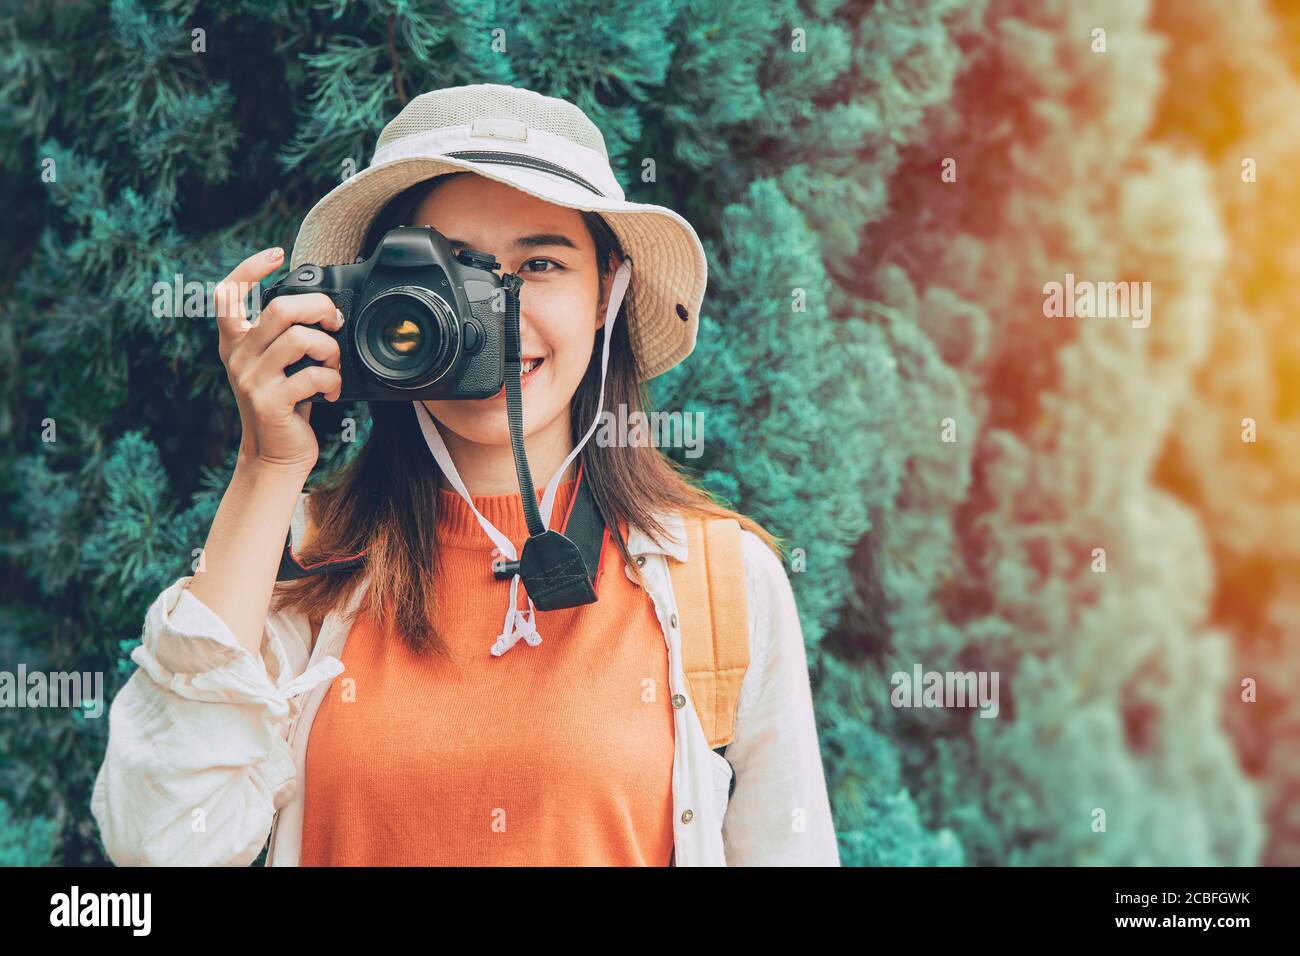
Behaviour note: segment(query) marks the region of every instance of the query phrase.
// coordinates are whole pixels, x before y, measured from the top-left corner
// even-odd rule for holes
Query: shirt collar
[[[680,562],[686,561],[688,553],[684,520],[678,512],[655,512],[654,516],[664,529],[664,537],[660,539],[653,538],[637,528],[632,528],[629,532],[627,544],[629,553],[634,556],[643,554],[654,553],[671,556]]]

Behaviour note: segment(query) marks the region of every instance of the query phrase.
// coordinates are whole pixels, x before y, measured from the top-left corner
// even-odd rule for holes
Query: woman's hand
[[[247,290],[281,266],[285,252],[278,248],[257,253],[240,263],[215,289],[220,355],[236,398],[242,423],[241,460],[306,476],[314,468],[320,449],[309,423],[312,394],[324,393],[329,401],[337,401],[341,392],[340,353],[336,340],[321,329],[337,332],[343,326],[343,318],[327,295],[316,293],[277,296],[262,310],[256,324],[250,326],[245,301]],[[285,368],[306,355],[320,362],[286,377]]]

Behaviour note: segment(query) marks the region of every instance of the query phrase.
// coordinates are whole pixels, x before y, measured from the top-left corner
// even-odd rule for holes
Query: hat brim
[[[693,351],[698,334],[699,314],[707,283],[707,262],[703,246],[691,225],[672,209],[594,194],[579,184],[521,167],[479,164],[465,160],[427,157],[406,157],[364,169],[341,183],[314,205],[302,223],[290,257],[291,270],[305,264],[330,265],[356,262],[374,218],[394,196],[419,182],[444,173],[468,171],[518,189],[534,197],[564,207],[602,214],[633,261],[631,280],[626,298],[629,334],[640,365],[642,381],[653,378],[678,364]]]

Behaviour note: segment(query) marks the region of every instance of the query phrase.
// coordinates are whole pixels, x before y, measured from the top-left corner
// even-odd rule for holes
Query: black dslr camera
[[[302,265],[262,294],[262,307],[279,295],[323,292],[332,300],[347,320],[335,336],[340,343],[341,400],[377,401],[491,398],[502,390],[505,378],[505,293],[494,256],[467,248],[453,254],[448,239],[431,227],[400,227],[387,231],[371,258],[351,264],[330,266]],[[285,368],[286,377],[320,362],[306,356]],[[325,401],[324,394],[318,392],[309,401]]]

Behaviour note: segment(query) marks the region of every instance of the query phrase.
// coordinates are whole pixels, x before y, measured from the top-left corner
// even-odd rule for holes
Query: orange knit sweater
[[[438,522],[440,548],[437,626],[455,656],[454,664],[412,653],[399,639],[381,634],[366,617],[357,617],[341,656],[346,671],[334,680],[312,725],[306,758],[302,865],[560,866],[668,866],[673,852],[672,805],[673,724],[666,643],[648,595],[626,577],[621,556],[607,539],[594,605],[536,613],[542,643],[533,648],[522,639],[499,659],[488,652],[504,620],[510,580],[496,580],[490,568],[493,545],[460,495],[442,489]],[[516,495],[474,496],[475,506],[520,549],[528,534],[522,506]],[[574,479],[559,485],[552,525],[560,528],[577,484]],[[526,609],[526,588],[520,583],[519,605]]]

